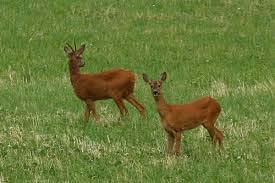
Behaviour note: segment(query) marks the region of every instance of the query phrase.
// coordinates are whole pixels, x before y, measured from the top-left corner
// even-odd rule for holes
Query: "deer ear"
[[[142,76],[143,74],[143,79],[147,84],[149,81],[149,79],[147,74],[143,73]]]
[[[167,77],[167,73],[165,72],[164,72],[159,76],[161,77],[161,81],[165,81]]]
[[[66,46],[64,46],[64,50],[66,54],[70,54],[71,53],[70,48],[69,48]]]
[[[76,53],[79,55],[80,55],[84,52],[85,48],[85,44],[81,45],[81,46],[77,51]]]

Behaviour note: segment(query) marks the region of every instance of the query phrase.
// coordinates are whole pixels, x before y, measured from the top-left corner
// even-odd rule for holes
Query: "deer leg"
[[[180,155],[180,151],[181,137],[181,132],[176,132],[175,137],[175,153],[176,155]]]
[[[215,127],[214,126],[216,138],[218,142],[220,147],[223,148],[223,142],[222,144],[224,137],[224,136],[222,132]]]
[[[90,115],[91,110],[92,112],[92,113],[94,117],[97,122],[100,120],[100,116],[98,115],[96,111],[95,102],[91,100],[87,100],[86,103],[85,119],[85,120],[87,123]]]
[[[207,130],[212,140],[212,143],[215,145],[217,141],[215,130],[215,128],[211,123],[210,125],[207,121],[206,123],[203,123],[203,125]]]
[[[222,142],[224,137],[223,133],[214,126],[215,123],[218,117],[219,113],[218,111],[217,113],[215,113],[210,117],[208,118],[208,122],[210,123],[209,125],[211,129],[211,133],[213,133],[214,134],[212,138],[213,139],[213,143],[216,145],[218,143],[220,144],[218,145],[222,148],[223,147]]]
[[[84,114],[84,120],[85,124],[87,124],[90,116],[90,112],[88,104],[86,104],[86,106]]]
[[[121,117],[124,116],[126,116],[124,115],[128,112],[121,98],[114,98],[114,100],[116,104],[120,111]]]
[[[131,94],[126,97],[125,98],[128,102],[134,106],[140,113],[142,117],[144,115],[144,111],[145,109],[143,105],[138,102],[132,94]]]
[[[219,111],[212,111],[207,117],[204,123],[203,122],[203,126],[207,129],[209,134],[210,134],[213,144],[216,145],[219,140],[219,130],[218,132],[214,125],[218,117],[219,113]]]
[[[172,133],[168,132],[167,133],[167,150],[168,154],[172,154],[174,145],[175,143],[175,137]]]
[[[97,114],[96,109],[95,102],[92,102],[91,107],[90,105],[92,113],[96,121],[99,122],[100,120],[100,116]]]

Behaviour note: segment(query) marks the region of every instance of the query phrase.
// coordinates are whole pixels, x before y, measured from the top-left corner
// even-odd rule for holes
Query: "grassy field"
[[[251,182],[275,182],[275,138],[274,134],[275,102],[275,0],[228,0],[220,1],[186,0],[140,1],[108,0],[83,0],[82,3],[70,0],[42,1],[12,1],[2,0],[0,8],[0,97],[0,182]],[[83,123],[84,104],[74,94],[69,80],[68,61],[63,49],[66,42],[73,43],[74,39],[78,45],[84,42],[87,46],[84,56],[87,65],[81,71],[94,73],[113,68],[126,68],[138,74],[135,95],[146,107],[146,118],[140,118],[138,112],[127,103],[128,115],[120,124],[117,120],[119,113],[113,101],[109,100],[97,102],[97,108],[103,120],[97,125],[92,118],[85,129]],[[185,132],[182,144],[182,154],[178,157],[168,157],[165,152],[166,136],[161,126],[149,88],[143,81],[141,75],[145,71],[152,79],[157,79],[162,71],[167,71],[168,77],[163,87],[164,96],[171,103],[187,102],[204,95],[211,95],[219,101],[223,110],[216,125],[225,133],[224,145],[225,149],[221,153],[213,148],[206,130],[201,127]]]

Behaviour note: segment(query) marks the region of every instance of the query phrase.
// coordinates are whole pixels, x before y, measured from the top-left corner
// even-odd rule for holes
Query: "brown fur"
[[[156,81],[149,80],[147,75],[143,74],[144,80],[151,86],[151,90],[155,101],[157,110],[160,116],[162,125],[167,133],[168,141],[168,152],[171,153],[180,154],[181,133],[186,130],[189,130],[197,127],[202,124],[208,131],[211,137],[214,144],[218,142],[221,147],[222,143],[224,137],[222,132],[215,127],[214,125],[219,114],[221,110],[219,103],[214,99],[208,96],[199,99],[189,103],[183,104],[167,104],[161,92],[161,87],[162,83],[166,78],[166,73],[161,74],[161,80],[154,80]]]
[[[64,51],[68,54],[69,59],[70,79],[75,93],[77,97],[86,103],[85,118],[85,122],[88,122],[89,117],[91,111],[97,122],[100,118],[98,114],[97,114],[95,105],[95,101],[100,100],[108,99],[112,98],[115,102],[120,110],[121,116],[123,116],[128,112],[124,104],[123,99],[127,100],[131,104],[139,111],[142,116],[144,113],[144,106],[137,101],[133,95],[135,82],[135,77],[133,73],[129,71],[121,69],[111,70],[99,73],[93,74],[80,74],[80,67],[84,67],[84,63],[81,56],[85,49],[85,45],[82,45],[79,50],[75,50],[69,45],[64,47]]]

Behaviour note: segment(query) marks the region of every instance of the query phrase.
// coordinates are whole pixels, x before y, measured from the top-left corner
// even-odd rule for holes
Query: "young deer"
[[[143,74],[144,81],[150,85],[151,89],[156,105],[157,110],[160,116],[162,125],[167,133],[168,141],[168,153],[174,153],[179,156],[180,150],[181,136],[181,132],[203,125],[208,131],[211,137],[214,144],[218,142],[221,147],[222,143],[224,137],[222,132],[215,127],[214,124],[221,110],[219,103],[214,99],[208,96],[201,98],[190,103],[184,104],[174,104],[176,105],[167,104],[161,92],[162,82],[166,80],[167,74],[165,72],[161,74],[161,80],[150,80],[146,74]]]
[[[77,97],[86,103],[86,109],[84,115],[86,124],[88,122],[91,111],[97,122],[100,118],[96,111],[95,101],[100,100],[112,98],[115,102],[120,111],[121,116],[123,116],[128,112],[124,104],[123,99],[127,100],[131,104],[139,111],[142,116],[144,113],[144,106],[138,102],[135,98],[133,94],[135,82],[135,75],[131,72],[123,69],[111,70],[99,73],[93,74],[80,74],[80,67],[83,67],[85,63],[84,62],[81,56],[85,49],[85,45],[82,45],[77,51],[76,44],[74,50],[71,45],[67,44],[64,48],[65,53],[68,55],[69,60],[70,80],[73,87],[75,93]]]

